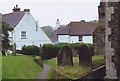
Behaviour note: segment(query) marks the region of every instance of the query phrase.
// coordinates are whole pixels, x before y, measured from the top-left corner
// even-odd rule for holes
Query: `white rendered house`
[[[16,7],[15,6],[12,13],[4,14],[2,16],[3,21],[7,23],[13,30],[14,31],[9,32],[11,40],[11,44],[15,43],[16,44],[16,48],[17,50],[21,50],[22,46],[27,45],[25,46],[30,45],[36,45],[38,46],[49,43],[53,43],[51,41],[39,26],[36,21],[32,16],[29,9],[24,9],[24,11],[20,11],[20,8],[18,8],[17,4]]]
[[[80,42],[87,43],[93,43],[93,32],[97,26],[97,23],[93,22],[95,23],[91,22],[71,22],[67,25],[65,26],[67,27],[61,28],[57,28],[59,29],[55,30],[53,34],[56,39],[56,41],[60,42],[61,43],[76,43]]]

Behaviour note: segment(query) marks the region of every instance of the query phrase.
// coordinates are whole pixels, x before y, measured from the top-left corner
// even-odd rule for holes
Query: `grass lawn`
[[[67,66],[61,67],[63,66],[57,66],[57,58],[55,58],[48,60],[46,60],[42,61],[46,64],[50,65],[52,68],[48,75],[48,80],[49,78],[52,79],[74,79],[84,75],[85,74],[89,72],[91,68],[83,67],[82,68],[79,64],[79,58],[77,57],[73,57],[73,62],[74,66]],[[97,55],[92,57],[92,61],[93,67],[100,66],[98,65],[104,64],[104,56],[102,55]]]
[[[92,62],[93,68],[95,68],[105,63],[105,60],[103,55],[96,55],[92,57]]]
[[[43,60],[44,63],[50,65],[52,67],[57,66],[57,58],[53,58],[48,60]]]
[[[42,69],[43,68],[39,68],[41,67],[37,65],[34,61],[34,57],[32,56],[24,55],[20,55],[20,54],[16,56],[11,55],[7,56],[2,56],[2,78],[5,79],[35,79]]]

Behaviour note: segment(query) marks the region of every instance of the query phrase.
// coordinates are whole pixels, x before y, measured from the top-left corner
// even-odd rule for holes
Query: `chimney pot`
[[[20,9],[17,4],[16,7],[15,6],[13,10],[12,8],[13,12],[21,11],[20,10]]]
[[[16,5],[16,8],[18,8],[18,5]]]
[[[24,9],[24,12],[30,12],[30,9]]]

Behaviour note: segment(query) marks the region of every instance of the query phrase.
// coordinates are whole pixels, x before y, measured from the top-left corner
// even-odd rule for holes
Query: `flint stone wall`
[[[105,22],[106,20],[105,25],[106,25],[105,30],[106,34],[104,35],[106,35],[105,39],[106,55],[106,77],[112,79],[120,78],[120,4],[120,0],[119,1],[119,2],[107,2],[106,7],[106,18]]]
[[[105,2],[100,2],[100,5],[98,6],[99,20],[98,25],[96,26],[98,26],[93,33],[93,38],[94,50],[94,54],[105,54]]]

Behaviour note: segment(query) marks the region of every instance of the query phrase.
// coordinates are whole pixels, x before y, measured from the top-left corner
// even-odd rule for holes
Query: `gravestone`
[[[16,55],[16,44],[14,42],[13,47],[13,52],[12,52],[15,57]]]
[[[84,44],[80,47],[79,52],[79,63],[81,66],[90,67],[92,63],[92,53],[89,47],[87,46],[89,45]]]
[[[58,66],[73,66],[73,60],[72,55],[73,57],[72,49],[68,46],[66,45],[62,48],[61,48],[57,56],[58,64]]]
[[[112,79],[116,79],[120,78],[120,0],[107,0],[106,5],[106,9],[105,16],[106,14],[105,23],[105,40],[106,56],[106,77],[104,78]]]

